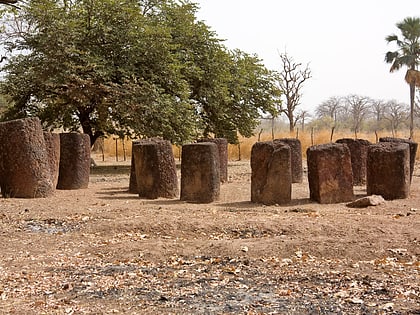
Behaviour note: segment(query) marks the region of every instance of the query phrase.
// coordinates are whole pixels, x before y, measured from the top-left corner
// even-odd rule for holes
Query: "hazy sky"
[[[269,69],[280,70],[279,52],[285,52],[297,62],[308,64],[312,71],[312,78],[306,82],[303,91],[302,108],[312,111],[318,104],[332,96],[343,96],[354,94],[371,97],[375,99],[394,100],[409,104],[409,89],[404,80],[406,68],[394,73],[389,72],[390,65],[384,62],[385,52],[397,49],[393,44],[386,44],[385,36],[395,33],[400,35],[395,24],[410,16],[420,16],[420,0],[402,0],[398,1],[382,0],[355,0],[349,1],[327,0],[290,0],[286,1],[276,0],[194,0],[200,7],[197,19],[202,20],[216,32],[219,38],[226,40],[225,45],[229,48],[237,48],[249,53],[256,53]]]

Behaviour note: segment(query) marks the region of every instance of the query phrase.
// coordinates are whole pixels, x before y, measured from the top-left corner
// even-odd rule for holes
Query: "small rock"
[[[356,200],[347,204],[346,206],[348,207],[355,208],[362,208],[372,206],[376,206],[385,203],[385,201],[383,197],[378,195],[373,195],[365,197]]]

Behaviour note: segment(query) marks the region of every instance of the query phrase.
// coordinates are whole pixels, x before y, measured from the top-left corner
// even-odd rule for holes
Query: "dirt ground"
[[[53,197],[45,199],[0,199],[0,314],[420,314],[420,170],[417,165],[409,199],[389,201],[383,205],[361,209],[348,208],[345,204],[322,205],[310,202],[307,180],[300,184],[293,184],[293,202],[285,206],[264,206],[250,203],[250,161],[229,162],[229,182],[221,185],[221,200],[211,204],[190,204],[174,199],[145,200],[128,193],[129,167],[126,163],[100,163],[93,169],[88,190],[57,191]],[[356,195],[365,195],[365,187],[355,187]]]

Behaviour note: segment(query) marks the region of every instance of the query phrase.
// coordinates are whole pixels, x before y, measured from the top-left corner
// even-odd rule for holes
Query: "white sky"
[[[313,111],[317,105],[332,96],[346,96],[350,94],[356,94],[384,100],[394,100],[409,104],[409,89],[404,79],[406,69],[402,69],[395,73],[389,73],[390,65],[384,62],[385,52],[397,49],[393,44],[386,44],[385,37],[394,33],[400,35],[395,24],[410,16],[420,16],[420,0],[354,0],[350,1],[330,0],[257,0],[192,0],[201,7],[197,16],[215,31],[220,39],[226,39],[225,44],[230,49],[238,48],[248,53],[257,54],[268,69],[280,71],[280,60],[278,52],[285,52],[297,62],[309,65],[313,77],[307,81],[303,89],[301,108]]]

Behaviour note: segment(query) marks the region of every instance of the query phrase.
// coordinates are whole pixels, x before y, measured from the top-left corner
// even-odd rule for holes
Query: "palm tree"
[[[409,80],[408,77],[413,77],[412,75],[408,76],[409,73],[416,72],[418,66],[420,62],[420,18],[416,17],[406,17],[403,21],[396,24],[397,28],[400,30],[402,37],[401,39],[395,34],[387,36],[386,39],[387,43],[395,42],[399,48],[395,51],[390,51],[386,53],[385,60],[386,62],[391,64],[390,72],[398,70],[404,65],[408,68],[406,79],[410,86],[410,140],[413,136],[414,130],[414,112],[415,96],[416,80]]]

